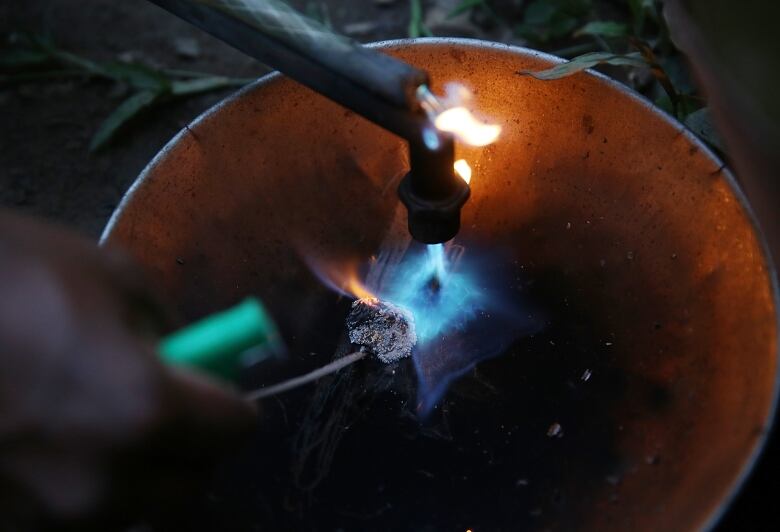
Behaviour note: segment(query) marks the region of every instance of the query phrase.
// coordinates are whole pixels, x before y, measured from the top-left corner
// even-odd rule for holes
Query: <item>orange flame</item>
[[[454,84],[448,84],[445,88],[445,96],[441,99],[437,98],[426,86],[421,86],[418,90],[418,96],[422,107],[438,130],[453,134],[457,139],[466,144],[479,147],[488,145],[496,141],[502,130],[501,126],[480,120],[465,106],[472,98],[472,93],[462,85]]]
[[[343,290],[357,299],[373,298],[377,297],[358,279],[356,271],[347,272],[347,276],[342,286],[342,290]]]
[[[342,260],[337,262],[321,259],[323,258],[315,259],[312,256],[302,255],[309,268],[320,280],[324,284],[332,290],[344,296],[355,299],[374,298],[376,297],[371,290],[367,288],[360,278],[358,264],[355,260]]]
[[[448,108],[436,116],[434,123],[439,130],[451,133],[463,143],[480,147],[489,145],[496,141],[501,131],[501,126],[494,124],[488,124],[481,122],[466,108],[462,106]]]
[[[472,175],[472,170],[468,162],[464,159],[460,159],[454,162],[454,169],[457,175],[458,175],[468,184],[470,183]]]

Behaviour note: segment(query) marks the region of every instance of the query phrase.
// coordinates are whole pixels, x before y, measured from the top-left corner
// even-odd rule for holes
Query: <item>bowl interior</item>
[[[553,59],[526,50],[466,41],[420,41],[385,45],[386,51],[429,71],[437,93],[444,82],[459,81],[474,91],[474,106],[504,127],[500,142],[483,149],[457,147],[475,170],[458,241],[467,254],[483,254],[500,266],[505,293],[543,315],[544,326],[461,378],[447,394],[434,418],[420,425],[404,402],[401,386],[355,370],[346,379],[371,379],[377,393],[342,392],[344,404],[361,405],[363,415],[351,414],[349,428],[326,416],[340,408],[324,399],[322,386],[304,389],[268,403],[253,449],[237,458],[192,523],[295,529],[426,530],[515,530],[519,528],[618,530],[693,529],[707,524],[737,484],[764,437],[773,403],[776,372],[776,322],[773,286],[762,242],[731,177],[703,146],[676,123],[615,83],[587,73],[548,83],[518,75],[519,70],[547,68]],[[404,213],[394,190],[407,165],[404,142],[296,83],[278,76],[264,79],[214,108],[175,138],[146,169],[107,227],[103,241],[124,246],[141,262],[186,318],[195,318],[256,293],[276,318],[291,352],[288,361],[247,376],[247,385],[267,383],[329,361],[341,341],[349,300],[327,289],[308,266],[313,262],[338,266],[366,263],[383,250],[411,246],[403,234]],[[337,442],[302,459],[302,427],[317,428]],[[410,380],[411,365],[400,364],[398,381]],[[326,412],[313,413],[311,404],[320,400]],[[548,437],[549,428],[557,423],[563,430]]]

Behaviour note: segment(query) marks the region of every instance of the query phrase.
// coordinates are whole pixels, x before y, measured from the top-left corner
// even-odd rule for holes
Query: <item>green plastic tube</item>
[[[279,342],[276,326],[261,303],[256,298],[248,298],[236,306],[208,316],[173,333],[162,339],[158,346],[158,351],[161,357],[166,363],[176,366],[184,366],[232,381],[246,364],[246,353],[252,349],[257,356],[253,358],[253,363],[277,350]],[[261,352],[253,348],[266,348]]]

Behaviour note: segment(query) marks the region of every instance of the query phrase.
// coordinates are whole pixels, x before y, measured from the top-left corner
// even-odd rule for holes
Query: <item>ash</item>
[[[394,362],[410,355],[412,349],[417,341],[413,317],[408,311],[391,303],[385,302],[375,298],[365,298],[354,301],[346,321],[350,341],[354,344],[365,347],[382,361],[386,363]]]

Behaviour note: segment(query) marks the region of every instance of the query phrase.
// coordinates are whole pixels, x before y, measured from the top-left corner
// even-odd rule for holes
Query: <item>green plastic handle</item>
[[[245,365],[245,353],[252,348],[269,347],[256,361],[276,350],[279,342],[275,324],[261,303],[256,298],[249,298],[232,308],[210,315],[171,334],[161,340],[158,346],[158,352],[165,362],[172,365],[189,367],[225,379],[233,380]]]

